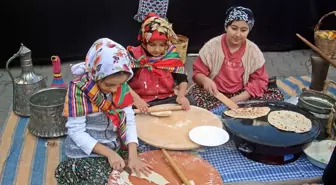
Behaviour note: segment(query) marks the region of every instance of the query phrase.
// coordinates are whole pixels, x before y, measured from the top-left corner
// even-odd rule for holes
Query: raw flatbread
[[[172,115],[172,111],[162,111],[158,112],[154,112],[150,113],[151,115],[159,117],[168,117]]]
[[[141,173],[141,177],[140,178],[148,180],[150,182],[154,183],[158,185],[165,185],[170,183],[163,177],[159,174],[153,171],[151,171],[151,173],[148,177]],[[123,171],[120,175],[122,179],[123,179],[126,184],[124,185],[134,185],[130,182],[129,177],[129,173],[125,171]],[[134,173],[133,173],[130,175],[136,177],[138,176]]]
[[[266,115],[270,112],[270,108],[268,107],[249,107],[245,108],[240,108],[233,110],[228,110],[223,113],[226,115],[235,118],[250,119],[254,119],[265,116]]]
[[[129,181],[128,176],[126,177],[121,176],[121,172],[117,171],[118,170],[113,170],[110,175],[108,181],[108,185],[131,185],[133,184]]]
[[[117,171],[115,171],[115,172],[111,174],[115,180],[115,181],[108,184],[109,185],[115,185],[112,183],[115,183],[117,185],[133,185],[133,184],[129,179],[129,173],[125,171],[124,171],[121,173]],[[141,178],[148,180],[150,182],[156,183],[158,185],[165,185],[170,183],[163,177],[159,174],[153,171],[150,172],[152,172],[147,178],[145,175],[141,174]],[[189,181],[191,185],[195,185],[194,181],[192,180]],[[137,177],[135,173],[132,173],[131,176],[133,176]],[[185,185],[184,183],[183,185]]]
[[[310,131],[312,128],[312,124],[311,120],[307,118],[303,115],[299,113],[291,111],[283,110],[279,111],[275,111],[271,112],[268,116],[268,122],[275,127],[281,130],[286,131],[290,131],[298,133],[304,133]]]

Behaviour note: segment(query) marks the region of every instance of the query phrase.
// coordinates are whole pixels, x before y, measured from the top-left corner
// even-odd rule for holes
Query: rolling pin
[[[223,94],[219,92],[217,93],[219,94],[215,95],[216,98],[229,108],[233,110],[239,108],[239,106],[234,102],[230,99],[228,98]],[[188,89],[187,92],[191,91],[191,89],[197,84],[195,84],[191,85]]]
[[[296,34],[297,38],[298,37],[307,45],[313,50],[321,56],[324,60],[328,62],[334,67],[336,67],[336,63],[333,61],[324,53],[318,48],[303,37],[299,34]]]
[[[240,107],[234,102],[223,94],[219,92],[218,93],[218,94],[214,96],[229,108],[233,110],[237,109],[238,108]]]
[[[177,110],[183,110],[182,106],[180,105],[174,105],[174,106],[158,107],[149,107],[148,110],[149,113],[154,112],[172,111]],[[134,109],[134,112],[136,113],[140,113],[142,112],[138,109]]]
[[[177,174],[183,182],[184,184],[185,185],[191,185],[191,184],[185,176],[182,171],[181,171],[173,160],[165,149],[162,149],[162,151],[164,155]]]

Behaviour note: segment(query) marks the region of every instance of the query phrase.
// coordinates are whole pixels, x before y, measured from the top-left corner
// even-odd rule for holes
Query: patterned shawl
[[[184,66],[184,64],[181,58],[174,45],[171,45],[168,49],[165,55],[157,57],[148,57],[145,52],[142,46],[135,47],[129,46],[127,49],[130,54],[130,55],[136,60],[131,63],[131,67],[134,68],[147,68],[155,73],[155,69],[160,69],[168,71],[172,73],[186,74],[186,70]]]

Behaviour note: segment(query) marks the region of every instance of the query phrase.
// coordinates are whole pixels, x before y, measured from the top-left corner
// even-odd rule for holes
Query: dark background
[[[18,51],[21,42],[32,50],[34,64],[50,64],[50,55],[59,55],[63,61],[73,59],[83,59],[92,43],[98,38],[107,37],[125,46],[138,44],[136,39],[140,24],[133,19],[138,9],[139,0],[99,0],[95,1],[79,0],[56,0],[52,1],[40,0],[9,0],[0,2],[1,41],[2,47],[0,53],[0,67],[4,67],[8,58]],[[253,41],[264,51],[282,51],[308,48],[294,34],[299,33],[313,43],[313,29],[323,15],[332,11],[336,10],[336,0],[216,0],[169,0],[168,17],[172,23],[176,33],[185,35],[190,38],[188,52],[196,53],[207,40],[222,33],[226,10],[231,6],[241,5],[252,9],[255,15],[256,23],[249,37]],[[329,16],[323,23],[322,29],[336,29],[336,16]]]

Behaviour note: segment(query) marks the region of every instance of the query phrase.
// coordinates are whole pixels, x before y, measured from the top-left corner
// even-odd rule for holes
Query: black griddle
[[[280,110],[287,110],[296,112],[302,114],[312,121],[312,129],[308,132],[299,134],[299,133],[283,131],[276,128],[268,123],[267,118],[268,115],[255,119],[238,119],[227,116],[223,113],[224,124],[225,128],[230,134],[237,148],[243,155],[252,160],[268,164],[286,164],[295,161],[302,154],[304,147],[315,139],[321,131],[321,124],[319,119],[309,112],[295,105],[286,102],[274,101],[248,101],[238,104],[241,107],[262,107],[266,106],[270,108],[270,112]]]

